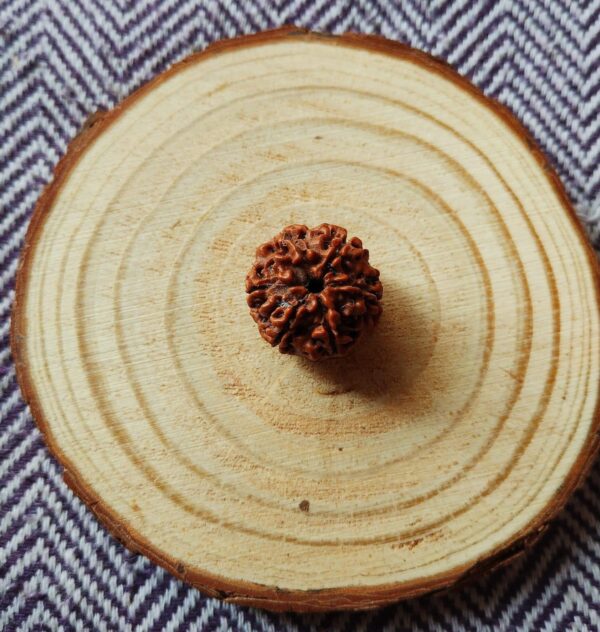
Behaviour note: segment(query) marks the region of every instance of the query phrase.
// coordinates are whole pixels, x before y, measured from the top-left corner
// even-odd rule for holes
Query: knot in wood
[[[376,324],[382,312],[381,301],[383,289],[379,277],[379,271],[370,265],[368,251],[356,236],[347,241],[347,231],[339,226],[324,224],[312,229],[304,225],[297,224],[288,226],[272,239],[257,248],[255,261],[246,278],[247,300],[252,318],[257,322],[260,335],[273,346],[277,345],[282,353],[298,355],[314,360],[343,356],[352,348],[365,328]]]

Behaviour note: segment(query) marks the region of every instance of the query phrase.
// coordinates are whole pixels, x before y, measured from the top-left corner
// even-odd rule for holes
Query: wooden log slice
[[[211,595],[274,609],[317,610],[372,607],[448,585],[516,555],[544,529],[588,468],[598,444],[599,323],[597,265],[558,181],[519,123],[444,65],[423,54],[380,39],[352,36],[332,38],[285,30],[218,45],[178,65],[90,124],[71,146],[40,201],[30,227],[19,272],[12,334],[20,384],[50,447],[64,467],[66,480],[109,528],[127,544]],[[339,224],[364,240],[384,283],[384,312],[378,328],[346,358],[318,364],[280,354],[260,339],[245,302],[244,279],[257,246],[294,222]]]

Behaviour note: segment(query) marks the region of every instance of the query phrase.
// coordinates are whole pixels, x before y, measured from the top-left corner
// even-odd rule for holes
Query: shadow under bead
[[[304,225],[297,224],[288,226],[272,239],[257,248],[255,261],[246,278],[247,300],[252,318],[257,322],[260,335],[273,346],[277,345],[282,353],[298,355],[314,360],[343,356],[350,350],[365,329],[376,324],[382,312],[381,302],[383,290],[378,271],[369,264],[369,251],[363,248],[361,240],[355,237],[347,241],[347,230],[336,225],[324,224],[312,229]]]

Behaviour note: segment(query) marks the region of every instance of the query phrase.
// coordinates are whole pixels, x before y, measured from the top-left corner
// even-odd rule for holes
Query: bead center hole
[[[320,293],[324,287],[324,283],[323,279],[315,278],[310,278],[306,285],[307,290],[311,293]]]

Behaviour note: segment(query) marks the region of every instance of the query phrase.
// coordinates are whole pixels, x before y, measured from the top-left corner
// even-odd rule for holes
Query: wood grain
[[[95,118],[70,147],[38,205],[27,236],[17,283],[12,339],[20,384],[50,447],[65,468],[65,479],[118,538],[211,595],[274,609],[317,610],[372,607],[441,587],[512,558],[540,534],[588,469],[598,445],[599,312],[596,262],[555,175],[516,120],[444,65],[411,49],[375,38],[316,36],[288,29],[220,44],[179,64],[108,113]],[[244,278],[256,247],[289,223],[338,223],[362,238],[384,283],[384,313],[378,328],[348,358],[317,364],[280,354],[260,340],[245,304]]]

